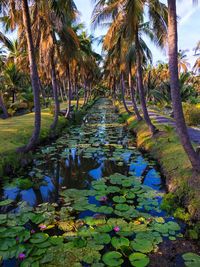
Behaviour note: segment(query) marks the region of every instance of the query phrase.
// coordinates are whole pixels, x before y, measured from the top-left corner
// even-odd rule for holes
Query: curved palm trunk
[[[66,113],[65,118],[69,118],[71,110],[71,103],[72,87],[71,81],[70,68],[68,63],[67,70],[67,74],[69,87],[68,94],[68,109]]]
[[[188,156],[194,170],[200,173],[200,159],[198,155],[195,151],[191,143],[188,133],[183,112],[181,97],[179,85],[178,66],[178,49],[177,44],[178,42],[177,25],[176,0],[168,0],[168,36],[169,58],[170,81],[171,88],[171,92],[172,102],[177,131],[184,149]]]
[[[138,30],[136,30],[135,37],[136,54],[136,58],[137,76],[137,80],[139,92],[140,101],[141,105],[143,111],[144,119],[150,130],[153,136],[156,132],[158,132],[157,128],[153,125],[149,116],[146,103],[145,95],[144,91],[143,78],[142,67],[140,51],[139,47],[140,47],[139,43]]]
[[[122,97],[123,104],[125,109],[128,114],[132,114],[131,113],[127,106],[125,99],[125,88],[124,75],[125,74],[121,73],[121,83]]]
[[[9,117],[9,116],[6,106],[5,106],[2,93],[0,91],[0,106],[3,112],[4,116],[5,119]]]
[[[139,112],[136,101],[135,96],[135,91],[133,87],[132,77],[131,72],[131,70],[129,70],[129,86],[131,94],[131,97],[133,105],[134,111],[136,115],[137,121],[141,121],[142,119],[142,118]]]
[[[31,23],[29,11],[28,2],[27,0],[22,0],[23,21],[25,29],[28,48],[28,52],[30,67],[30,74],[34,97],[35,115],[34,130],[31,138],[29,142],[24,148],[20,149],[20,151],[25,152],[27,152],[34,148],[38,142],[40,133],[41,123],[41,116],[40,95],[40,86],[38,72],[35,58],[34,47],[32,36],[31,27]]]
[[[51,66],[52,69],[51,72],[52,85],[54,98],[55,105],[54,120],[51,126],[50,127],[52,130],[56,128],[58,121],[59,114],[60,108],[60,106],[58,96],[58,86],[56,77],[56,73],[54,59],[52,55]]]

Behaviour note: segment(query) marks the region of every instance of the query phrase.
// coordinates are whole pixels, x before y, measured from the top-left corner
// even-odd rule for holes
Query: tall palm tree
[[[146,103],[144,90],[143,79],[142,59],[139,38],[139,26],[144,20],[144,15],[147,9],[151,24],[152,29],[154,30],[154,34],[152,38],[158,45],[162,47],[164,43],[166,37],[167,29],[166,25],[167,15],[167,11],[165,5],[158,0],[150,1],[152,0],[141,0],[143,1],[129,0],[124,1],[122,0],[108,1],[104,0],[96,1],[96,6],[93,13],[93,17],[94,25],[97,25],[103,21],[110,19],[112,19],[114,24],[116,23],[116,18],[118,18],[120,14],[125,15],[125,24],[126,34],[130,41],[135,43],[136,53],[137,79],[141,105],[142,107],[144,118],[152,134],[155,134],[157,131],[156,127],[153,125],[149,116]]]
[[[195,151],[191,143],[187,129],[183,112],[180,90],[179,85],[178,60],[178,46],[177,19],[176,4],[176,0],[168,0],[168,36],[169,58],[170,81],[171,89],[171,93],[174,116],[176,123],[177,131],[184,149],[188,156],[194,170],[200,173],[200,159],[198,155]]]
[[[35,55],[35,51],[32,34],[31,27],[31,21],[30,17],[28,1],[26,0],[22,0],[22,9],[24,26],[26,35],[28,50],[29,61],[30,67],[30,74],[34,97],[34,107],[35,115],[34,130],[31,138],[28,143],[24,148],[20,149],[20,151],[25,152],[27,152],[34,148],[37,143],[39,139],[41,124],[41,116],[40,95],[40,85],[37,66],[36,61]]]

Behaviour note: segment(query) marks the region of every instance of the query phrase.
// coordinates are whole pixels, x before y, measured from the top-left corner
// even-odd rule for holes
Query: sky
[[[192,0],[177,0],[177,11],[179,18],[178,28],[179,40],[179,49],[184,50],[189,50],[187,53],[190,64],[193,65],[195,61],[194,52],[193,50],[197,43],[200,39],[200,5],[195,7],[192,4]],[[92,32],[96,37],[105,33],[105,30],[98,29],[93,33],[91,29],[91,16],[93,8],[92,0],[75,0],[77,7],[81,14],[81,19],[85,24],[88,30],[88,32]],[[158,61],[167,61],[167,51],[161,51],[156,47],[149,42],[147,43],[152,51],[154,63]],[[100,52],[102,47],[98,47],[95,44],[95,51]]]

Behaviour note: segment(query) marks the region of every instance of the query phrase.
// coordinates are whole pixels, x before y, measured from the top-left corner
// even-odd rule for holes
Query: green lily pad
[[[112,214],[113,210],[113,208],[111,207],[106,206],[102,206],[97,208],[97,212],[107,214]]]
[[[146,239],[135,239],[135,240],[131,242],[131,245],[134,250],[140,252],[144,253],[148,253],[152,251],[154,247],[153,246],[152,242]]]
[[[183,258],[185,262],[185,266],[190,267],[199,267],[200,265],[200,256],[194,253],[193,253],[190,252],[185,254],[181,257]]]
[[[103,255],[102,259],[104,263],[108,266],[115,267],[119,266],[125,261],[122,258],[122,254],[118,252],[113,251],[111,252],[107,252],[107,253]]]
[[[129,260],[132,266],[139,267],[144,267],[148,265],[150,261],[147,255],[140,253],[133,253],[129,256]]]
[[[128,247],[129,245],[129,240],[127,238],[121,237],[117,238],[119,237],[113,237],[111,241],[112,246],[117,249],[121,249],[123,247]]]
[[[7,200],[0,201],[0,206],[5,206],[9,205],[14,202],[14,201],[10,199],[5,199]]]
[[[120,211],[128,211],[130,207],[129,205],[125,204],[116,204],[115,208]]]
[[[113,199],[114,202],[119,203],[125,203],[126,202],[126,198],[122,196],[114,196]]]
[[[102,244],[109,244],[111,240],[111,238],[109,234],[103,233],[98,233],[94,235],[94,239],[96,243],[101,245]]]
[[[36,244],[45,242],[49,237],[49,235],[44,233],[37,233],[35,234],[34,234],[30,240],[31,243]]]

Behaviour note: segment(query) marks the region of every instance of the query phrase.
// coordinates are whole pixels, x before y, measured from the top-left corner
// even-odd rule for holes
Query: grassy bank
[[[28,141],[31,136],[33,130],[34,120],[34,113],[30,113],[25,115],[16,117],[12,117],[5,120],[0,119],[0,176],[3,175],[3,169],[7,164],[13,167],[14,169],[19,167],[20,159],[19,161],[19,156],[16,152],[17,148],[25,145]],[[40,139],[41,142],[49,137],[50,131],[50,126],[53,121],[53,115],[46,109],[42,111],[42,121]],[[66,123],[66,120],[63,118],[59,118],[58,128],[57,126],[56,132],[59,133]]]
[[[25,145],[28,141],[31,136],[33,130],[34,120],[34,113],[30,113],[28,114],[16,117],[12,117],[5,120],[0,119],[0,178],[5,173],[5,169],[11,169],[14,171],[20,168],[20,165],[23,161],[26,165],[26,161],[30,159],[31,161],[31,153],[27,154],[25,159],[23,154],[21,159],[20,156],[16,151],[17,148]],[[81,109],[75,113],[75,116],[73,117],[73,121],[69,122],[63,117],[59,117],[58,125],[55,131],[56,135],[61,133],[63,128],[74,123],[80,123],[84,115],[89,107],[93,105],[94,101],[90,101],[85,107],[82,107],[84,101],[80,100],[80,105]],[[40,137],[40,143],[46,140],[50,137],[50,126],[53,121],[53,116],[49,110],[50,109],[44,109],[41,114],[42,116],[41,132]],[[67,106],[66,103],[61,104],[61,109]]]
[[[117,107],[119,108],[122,120],[127,123],[129,130],[135,133],[136,135],[137,144],[138,148],[142,149],[148,152],[152,157],[158,161],[166,178],[166,182],[169,192],[165,197],[162,205],[164,209],[174,214],[174,216],[189,222],[192,226],[191,219],[200,220],[200,175],[193,176],[191,165],[175,131],[173,128],[162,125],[157,125],[160,132],[154,137],[152,137],[150,132],[144,121],[138,123],[135,116],[130,116],[125,113],[122,107]],[[194,227],[198,227],[197,232],[200,230],[200,226],[197,222]]]

